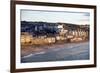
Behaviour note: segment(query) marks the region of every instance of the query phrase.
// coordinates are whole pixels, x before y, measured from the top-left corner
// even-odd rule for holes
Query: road
[[[78,43],[72,44],[70,43],[68,47],[68,44],[66,48],[66,46],[62,44],[63,48],[59,47],[61,48],[57,48],[46,50],[48,51],[43,51],[36,53],[25,56],[21,58],[21,62],[23,63],[32,62],[40,62],[55,61],[67,61],[71,60],[69,61],[74,60],[85,60],[89,59],[89,42],[81,42],[83,43]]]

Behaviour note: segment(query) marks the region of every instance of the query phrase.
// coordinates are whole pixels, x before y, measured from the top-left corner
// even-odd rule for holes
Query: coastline
[[[77,42],[63,43],[59,43],[47,45],[38,46],[30,45],[32,46],[28,45],[30,46],[26,46],[23,48],[21,48],[21,57],[29,56],[30,55],[35,54],[39,54],[40,52],[40,54],[44,52],[46,52],[50,50],[57,50],[65,48],[71,48],[71,47],[80,45],[85,43],[89,43],[89,41],[83,41],[81,42]]]

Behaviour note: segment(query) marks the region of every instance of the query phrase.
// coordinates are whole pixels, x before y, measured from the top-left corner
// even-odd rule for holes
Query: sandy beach
[[[84,43],[87,43],[85,42],[75,42],[71,43],[62,43],[52,44],[39,46],[29,45],[24,46],[24,48],[22,45],[21,52],[21,57],[28,56],[26,55],[34,54],[45,51],[45,52],[49,50],[55,49],[56,50],[57,49],[70,48],[74,46],[76,46],[80,45]]]

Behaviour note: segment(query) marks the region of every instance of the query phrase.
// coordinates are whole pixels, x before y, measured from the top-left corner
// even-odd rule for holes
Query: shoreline
[[[49,51],[50,50],[57,50],[65,48],[63,47],[68,48],[74,46],[78,46],[80,44],[85,43],[89,43],[89,41],[84,41],[80,42],[76,42],[64,43],[59,43],[47,45],[37,46],[30,45],[32,46],[26,46],[23,48],[21,48],[21,57],[27,56],[32,54],[36,54]]]

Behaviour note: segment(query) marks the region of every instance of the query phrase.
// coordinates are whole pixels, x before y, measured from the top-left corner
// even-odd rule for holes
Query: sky
[[[21,10],[21,21],[32,21],[33,22],[35,21],[39,22],[37,21],[47,22],[51,22],[55,23],[60,22],[65,23],[69,23],[83,25],[91,23],[90,22],[90,13],[86,12],[76,12],[62,11],[47,11],[43,10],[45,11],[41,10],[43,11],[37,10]]]

